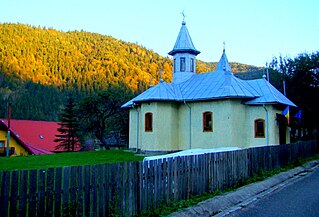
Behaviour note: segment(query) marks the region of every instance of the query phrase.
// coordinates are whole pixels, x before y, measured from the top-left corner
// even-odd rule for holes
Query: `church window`
[[[181,72],[185,72],[186,70],[186,58],[185,57],[181,57],[180,60],[180,70]]]
[[[254,126],[255,125],[254,129],[255,127],[255,138],[265,138],[265,126],[264,121],[265,123],[264,119],[256,119],[255,122]]]
[[[213,130],[213,125],[212,120],[213,122],[213,116],[212,112],[206,111],[208,112],[204,112],[203,115],[203,132],[212,132]]]
[[[174,58],[173,64],[174,74],[176,71],[176,58]]]
[[[153,130],[153,114],[149,112],[145,114],[145,132],[152,132]]]
[[[194,58],[191,58],[190,61],[190,71],[193,72],[194,72]]]

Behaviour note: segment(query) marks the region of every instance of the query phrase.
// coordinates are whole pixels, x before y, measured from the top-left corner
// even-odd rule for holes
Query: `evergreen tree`
[[[76,147],[79,147],[80,145],[77,135],[77,134],[79,127],[79,123],[78,119],[76,115],[76,106],[74,102],[73,96],[69,96],[67,100],[67,103],[63,109],[59,117],[59,122],[60,128],[58,128],[58,132],[61,133],[55,136],[57,137],[54,142],[59,142],[60,144],[56,146],[56,150],[62,148],[67,151],[74,151]]]

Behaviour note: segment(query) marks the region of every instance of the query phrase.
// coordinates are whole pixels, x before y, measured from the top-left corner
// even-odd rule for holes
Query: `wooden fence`
[[[304,142],[277,146],[259,147],[227,152],[214,153],[192,156],[178,157],[160,160],[155,160],[144,162],[135,162],[99,165],[79,166],[33,170],[9,171],[0,171],[1,188],[0,193],[0,212],[2,217],[12,216],[110,216],[114,214],[122,216],[133,216],[147,210],[155,208],[168,201],[186,199],[191,196],[213,191],[231,186],[242,181],[261,170],[270,170],[282,167],[298,159],[310,156],[317,150],[315,141]]]

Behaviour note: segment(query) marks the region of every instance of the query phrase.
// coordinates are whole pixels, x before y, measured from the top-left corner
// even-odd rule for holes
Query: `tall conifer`
[[[73,96],[69,96],[67,100],[67,102],[60,115],[59,116],[59,122],[60,127],[58,128],[58,132],[61,133],[55,136],[57,137],[54,142],[59,142],[59,145],[56,146],[56,150],[62,148],[66,151],[74,151],[76,147],[79,147],[80,145],[77,135],[79,128],[79,122],[76,113],[76,106],[74,102]]]

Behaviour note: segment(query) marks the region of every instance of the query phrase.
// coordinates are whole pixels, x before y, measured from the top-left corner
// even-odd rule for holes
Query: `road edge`
[[[204,201],[194,206],[186,208],[168,215],[170,217],[209,216],[222,217],[228,215],[233,212],[247,206],[252,203],[260,199],[274,191],[284,187],[289,184],[301,178],[314,170],[319,164],[319,160],[316,160],[309,162],[302,166],[297,167],[288,171],[277,174],[262,181],[243,186],[234,191],[219,195]]]

